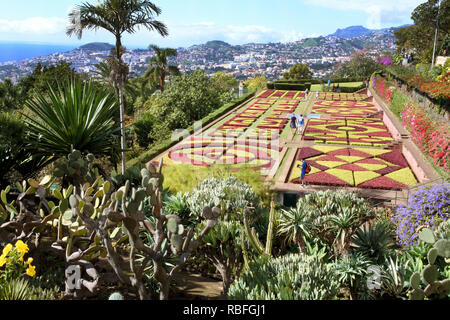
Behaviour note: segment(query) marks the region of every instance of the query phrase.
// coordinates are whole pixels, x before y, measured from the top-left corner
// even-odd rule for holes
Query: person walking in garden
[[[293,133],[294,135],[297,130],[297,115],[295,114],[291,114],[289,115],[290,121],[290,126],[291,130]]]
[[[316,91],[316,100],[320,99],[319,98],[319,91]]]
[[[310,170],[311,170],[309,165],[306,161],[305,159],[301,159],[302,162],[303,163],[296,166],[301,169],[300,182],[301,183],[300,187],[303,188],[308,188],[309,185],[304,181],[306,174],[310,172]]]
[[[339,92],[340,84],[338,83],[336,88],[336,92]]]
[[[298,120],[298,124],[297,126],[298,130],[298,134],[300,135],[302,134],[305,120],[302,114],[297,118]]]
[[[308,96],[309,90],[310,89],[306,88],[305,93],[305,99],[308,99]]]

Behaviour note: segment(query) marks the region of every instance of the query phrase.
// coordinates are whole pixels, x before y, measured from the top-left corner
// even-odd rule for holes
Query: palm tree
[[[168,57],[177,57],[177,50],[170,48],[160,48],[155,45],[150,45],[148,50],[153,50],[156,55],[149,59],[149,67],[145,73],[143,77],[151,84],[158,82],[161,92],[165,91],[164,90],[165,82],[165,78],[169,75],[180,75],[180,71],[176,66],[172,66],[168,64]]]
[[[125,105],[122,92],[124,83],[127,75],[125,73],[127,69],[122,59],[123,50],[122,43],[122,37],[123,33],[135,33],[141,26],[151,31],[156,31],[162,36],[167,36],[168,32],[167,27],[161,22],[154,19],[155,15],[160,15],[161,9],[151,2],[146,0],[101,0],[96,6],[89,3],[84,3],[78,6],[69,13],[69,25],[66,30],[69,36],[76,35],[80,40],[84,30],[95,30],[103,29],[108,31],[114,35],[116,43],[115,50],[116,67],[114,71],[113,80],[117,83],[117,87],[120,104],[121,137],[122,159],[122,172],[125,172],[126,167],[125,162],[125,138],[124,115]]]

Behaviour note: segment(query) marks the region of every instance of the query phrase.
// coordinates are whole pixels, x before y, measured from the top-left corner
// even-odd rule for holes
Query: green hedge
[[[311,79],[290,80],[282,80],[271,82],[275,84],[277,83],[290,84],[302,84],[306,83],[317,84],[326,84],[328,83],[328,79],[321,79],[309,78]],[[330,78],[331,82],[335,83],[359,82],[367,80],[363,78],[352,77],[350,78]]]
[[[168,138],[153,146],[148,150],[136,158],[132,159],[126,163],[129,168],[139,163],[146,163],[155,157],[173,146],[180,141],[174,141],[170,138]],[[200,120],[203,127],[209,124],[215,120],[219,117],[225,114],[234,108],[238,106],[255,95],[255,92],[253,91],[227,104],[226,104],[212,112],[207,116]],[[194,131],[194,126],[192,125],[186,129],[192,134]]]
[[[267,85],[268,89],[279,90],[290,90],[305,91],[306,89],[310,90],[311,88],[311,83],[287,83],[278,82],[274,83],[268,83]]]

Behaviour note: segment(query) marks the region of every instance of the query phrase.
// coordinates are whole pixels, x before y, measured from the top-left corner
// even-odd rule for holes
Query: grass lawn
[[[339,83],[339,86],[342,87],[351,87],[353,88],[361,86],[364,83],[362,82],[348,82],[346,83]],[[311,91],[313,92],[322,90],[322,84],[313,84],[311,87]],[[337,83],[332,83],[330,86],[334,85],[337,86]],[[325,84],[326,86],[328,85],[326,84]]]

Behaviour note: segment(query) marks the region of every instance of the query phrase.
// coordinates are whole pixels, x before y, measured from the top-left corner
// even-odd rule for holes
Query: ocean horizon
[[[78,47],[79,46],[73,45],[66,45],[44,44],[18,43],[0,42],[0,63],[3,63],[12,61],[19,62],[24,60],[38,57],[42,56],[46,56],[55,53],[60,53],[70,51]]]

